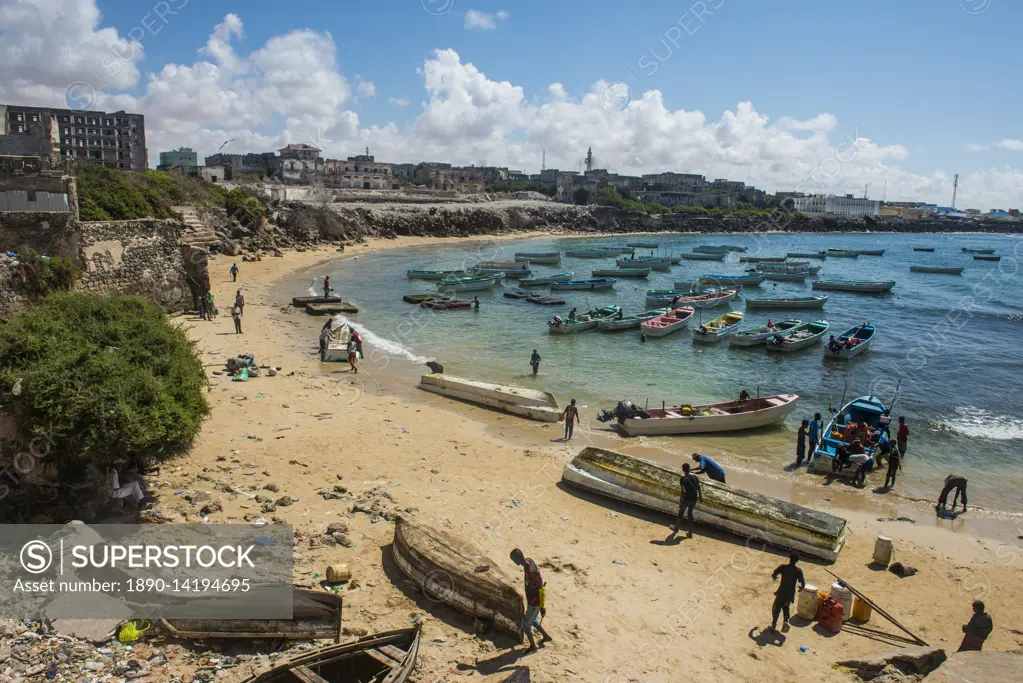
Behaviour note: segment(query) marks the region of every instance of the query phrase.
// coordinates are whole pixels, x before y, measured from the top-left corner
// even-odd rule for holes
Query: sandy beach
[[[750,547],[741,539],[698,526],[694,538],[665,544],[669,519],[585,496],[559,485],[563,464],[590,443],[653,459],[665,456],[634,441],[583,428],[571,444],[556,442],[562,427],[528,422],[414,390],[408,376],[367,357],[356,376],[342,364],[319,364],[316,332],[324,320],[291,308],[287,286],[318,265],[384,248],[412,247],[445,240],[403,238],[376,241],[338,253],[332,247],[241,263],[237,284],[229,276],[232,258],[220,257],[210,262],[211,281],[221,315],[211,322],[180,316],[210,372],[212,413],[189,456],[168,464],[153,482],[162,513],[177,521],[199,521],[199,509],[174,492],[206,491],[223,506],[208,521],[222,524],[260,516],[295,526],[295,583],[315,587],[328,564],[349,563],[356,581],[344,591],[344,623],[351,633],[384,631],[426,620],[417,680],[424,682],[480,678],[502,681],[518,666],[530,666],[534,681],[730,681],[853,680],[830,666],[833,661],[906,643],[898,629],[874,615],[869,623],[832,636],[814,625],[793,625],[782,640],[765,635],[775,588],[770,571],[787,560],[781,552]],[[1023,646],[1023,629],[1014,607],[1023,603],[1023,530],[1001,520],[964,517],[939,523],[927,502],[868,498],[828,488],[730,474],[728,483],[827,511],[850,520],[849,541],[831,570],[868,595],[928,643],[955,651],[974,599],[985,599],[996,626],[984,649],[1007,650]],[[510,575],[519,576],[507,554],[517,546],[538,563],[549,586],[545,624],[555,641],[530,656],[506,637],[477,638],[471,620],[424,595],[402,576],[390,556],[394,514],[405,514],[473,541]],[[920,571],[905,580],[868,566],[877,534],[893,538],[896,558]],[[218,372],[229,356],[252,352],[258,363],[282,368],[277,375],[236,382]],[[264,513],[250,496],[216,489],[215,482],[277,500],[288,495],[294,502]],[[323,543],[324,529],[336,521],[348,524],[352,549]],[[822,564],[802,562],[807,581],[826,589],[834,581]],[[242,335],[236,335],[229,312],[236,288],[246,296]],[[679,440],[680,452],[700,451],[705,444],[696,439]],[[239,680],[250,672],[239,666],[222,680]],[[705,449],[727,468],[730,454]],[[320,489],[340,491],[341,498],[323,499]],[[351,285],[342,279],[334,285],[344,297]]]

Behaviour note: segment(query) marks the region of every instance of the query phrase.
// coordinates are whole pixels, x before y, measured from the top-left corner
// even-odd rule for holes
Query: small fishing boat
[[[483,555],[478,545],[447,532],[399,517],[396,522],[391,552],[394,560],[399,569],[421,587],[427,600],[444,602],[472,618],[513,636],[520,643],[522,639],[522,622],[524,615],[524,601],[517,588],[522,578],[514,579],[503,569],[506,559],[499,563]]]
[[[974,255],[973,259],[977,261],[988,261],[997,262],[1001,260],[1001,256],[994,255]]]
[[[826,290],[865,293],[881,293],[888,292],[896,285],[895,281],[861,281],[839,280],[815,280],[812,284],[812,289],[817,290]]]
[[[292,298],[292,306],[299,308],[303,308],[309,304],[331,304],[342,303],[344,300],[340,297],[331,296],[327,297],[319,296],[301,296]]]
[[[551,284],[551,291],[580,290],[587,290],[594,291],[612,289],[617,281],[615,278],[593,278],[595,279],[559,281]]]
[[[798,319],[793,319],[775,323],[767,324],[752,328],[743,328],[736,331],[728,338],[730,346],[749,347],[766,344],[770,339],[800,325],[802,321]]]
[[[784,263],[787,261],[787,257],[759,257],[754,256],[750,257],[739,257],[739,263],[750,263],[754,264],[763,263]]]
[[[698,522],[761,542],[766,541],[776,547],[833,562],[837,559],[846,539],[847,521],[836,516],[760,494],[745,491],[705,478],[701,478],[703,501],[694,509],[694,518]],[[681,471],[628,455],[588,446],[564,466],[562,482],[586,491],[676,517],[679,510]],[[697,422],[703,418],[690,419],[685,422]]]
[[[593,258],[591,259],[608,258],[617,254],[615,252],[602,249],[596,249],[594,250],[570,250],[565,252],[565,257],[582,258]],[[632,253],[630,249],[629,253]]]
[[[430,294],[407,294],[402,297],[404,302],[415,304],[420,304],[426,301],[439,299],[443,299],[443,296],[436,293]]]
[[[472,308],[472,302],[467,300],[451,299],[436,299],[423,302],[419,305],[432,310],[440,310],[444,311],[451,310],[464,310]]]
[[[861,252],[854,250],[848,250],[832,248],[829,248],[827,253],[829,257],[842,258],[858,258]]]
[[[598,247],[595,249],[603,251],[613,255],[622,254],[632,254],[636,251],[634,247],[623,245],[616,245],[618,246]]]
[[[635,406],[624,415],[617,415],[618,411],[602,411],[597,420],[606,421],[616,418],[619,429],[629,436],[649,436],[742,431],[761,427],[782,421],[794,408],[799,397],[796,393],[752,398],[744,400],[701,405],[681,405],[661,408],[641,409]]]
[[[964,270],[964,267],[941,267],[933,266],[911,265],[910,268],[910,272],[928,273],[937,274],[946,274],[961,275]]]
[[[460,270],[407,270],[407,276],[409,279],[440,280],[472,276],[471,270],[458,269]]]
[[[500,272],[490,274],[470,276],[465,278],[455,278],[448,280],[442,280],[437,284],[438,288],[444,291],[476,291],[491,288],[505,276]]]
[[[676,305],[687,306],[691,306],[695,309],[703,309],[712,308],[726,303],[733,300],[738,294],[738,290],[732,289],[718,291],[702,294],[686,296],[682,296],[676,303]]]
[[[824,320],[803,323],[779,335],[774,336],[767,341],[766,348],[768,352],[791,353],[819,343],[829,329],[829,323]]]
[[[567,302],[563,299],[554,297],[533,295],[526,298],[528,302],[540,305],[563,305]]]
[[[862,256],[883,256],[886,250],[882,249],[880,250],[857,250],[857,253]]]
[[[511,290],[503,292],[503,296],[506,298],[518,300],[522,299],[526,299],[531,295],[528,291],[520,290]]]
[[[730,250],[728,248],[710,245],[702,245],[691,248],[693,253],[704,253],[719,254],[723,253],[727,254]]]
[[[751,269],[746,272],[753,273],[784,273],[802,272],[812,275],[816,274],[821,270],[821,266],[811,266],[808,261],[785,261],[783,262],[759,262]]]
[[[816,473],[837,474],[848,477],[855,477],[859,467],[851,463],[840,471],[833,467],[838,448],[850,445],[842,439],[842,432],[847,418],[852,422],[857,422],[862,419],[867,425],[872,438],[870,444],[863,444],[866,448],[867,453],[871,458],[867,463],[873,463],[879,435],[890,421],[890,411],[881,400],[873,396],[861,396],[849,402],[837,412],[822,432],[822,438],[816,450],[810,456],[808,471]]]
[[[557,251],[552,252],[519,252],[514,254],[514,260],[520,263],[525,262],[542,265],[551,265],[560,263],[561,259],[561,253]]]
[[[821,251],[819,252],[790,252],[785,255],[789,258],[810,258],[823,260],[827,258],[827,251]]]
[[[607,318],[598,321],[598,329],[604,331],[618,331],[640,327],[642,323],[650,320],[668,312],[668,308],[651,310],[629,316]]]
[[[521,268],[523,264],[515,261],[481,261],[474,267],[479,268],[499,269],[504,270],[504,269]]]
[[[499,274],[508,279],[522,279],[530,277],[532,273],[528,263],[521,263],[516,266],[511,268],[507,268],[496,266],[477,266],[472,269],[473,275],[482,275]]]
[[[826,295],[819,296],[797,297],[763,298],[754,298],[746,297],[746,305],[747,309],[782,309],[787,310],[818,309],[822,309],[829,297]]]
[[[994,248],[965,248],[965,247],[960,250],[964,253],[969,254],[978,254],[987,255],[994,254],[995,250]]]
[[[406,683],[410,681],[416,666],[421,639],[421,628],[417,627],[375,634],[363,637],[354,642],[320,648],[299,656],[264,673],[246,678],[242,683],[354,683],[361,680],[370,683]]]
[[[627,243],[627,246],[632,248],[653,249],[657,249],[660,247],[660,243],[650,242],[635,242],[633,243]]]
[[[708,275],[700,275],[699,282],[705,284],[712,284],[720,286],[738,286],[755,287],[760,286],[764,279],[763,275],[756,274],[742,275]]]
[[[932,247],[915,247],[914,246],[913,251],[920,252],[934,252],[936,248]]]
[[[804,282],[810,274],[808,269],[796,268],[786,270],[754,271],[768,280],[775,281]]]
[[[694,309],[690,306],[683,306],[666,312],[641,324],[642,333],[649,337],[662,337],[685,328],[694,314]]]
[[[735,332],[741,325],[743,318],[743,312],[734,311],[722,315],[706,323],[702,324],[697,328],[692,330],[692,334],[694,342],[705,343],[710,343],[717,342]]]
[[[519,280],[519,287],[526,287],[543,286],[558,282],[570,280],[574,276],[574,272],[567,272],[553,275],[537,277],[530,277]]]
[[[671,265],[670,260],[666,258],[656,257],[639,257],[635,258],[618,259],[615,264],[621,268],[647,268],[659,271],[668,271]]]
[[[601,269],[592,271],[592,277],[635,278],[643,279],[648,277],[652,270],[651,268],[634,268],[629,267],[617,269]]]
[[[875,328],[872,324],[864,323],[864,324],[851,328],[844,333],[834,342],[829,342],[824,351],[825,357],[848,359],[856,356],[868,350],[875,335]]]
[[[421,375],[420,389],[472,403],[483,405],[538,421],[555,422],[560,418],[561,410],[555,397],[551,393],[532,389],[473,380],[440,373]]]
[[[161,626],[175,638],[276,639],[299,640],[332,639],[336,642],[340,641],[341,631],[342,601],[340,596],[330,592],[293,587],[292,617],[287,619],[260,619],[256,618],[216,619],[167,617],[160,622]],[[251,604],[260,604],[259,600],[275,599],[272,594],[266,593],[259,587],[254,587],[247,597],[252,599]]]
[[[597,309],[593,309],[581,315],[576,320],[563,319],[559,316],[548,322],[548,330],[550,334],[573,334],[594,329],[597,327],[599,320],[613,318],[621,310],[619,306],[610,305]]]
[[[733,245],[719,245],[725,249],[730,252],[741,252],[743,253],[748,251],[748,247]]]
[[[679,256],[669,256],[668,255],[667,260],[669,260],[671,265],[679,265],[681,261],[681,257]]]
[[[727,253],[700,253],[694,252],[692,253],[682,253],[679,255],[679,259],[690,260],[723,261]]]

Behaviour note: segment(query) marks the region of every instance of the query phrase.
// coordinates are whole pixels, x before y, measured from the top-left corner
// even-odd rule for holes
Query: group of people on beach
[[[887,425],[882,429],[872,429],[864,419],[855,420],[849,414],[837,417],[831,437],[841,442],[836,448],[831,464],[833,472],[840,473],[849,467],[855,467],[854,482],[861,487],[864,483],[867,472],[887,461],[888,466],[884,487],[887,491],[894,487],[898,473],[902,467],[902,460],[906,453],[910,431],[903,415],[899,417],[895,443],[891,442]],[[795,468],[800,467],[805,459],[809,465],[817,455],[818,447],[822,441],[823,423],[821,413],[817,412],[812,419],[803,419],[797,433]],[[870,453],[870,449],[877,446],[876,463]],[[809,440],[809,455],[806,447]]]

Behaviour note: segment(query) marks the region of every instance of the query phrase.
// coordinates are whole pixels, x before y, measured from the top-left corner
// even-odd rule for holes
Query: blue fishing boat
[[[809,471],[818,473],[831,474],[835,473],[853,478],[857,473],[860,466],[850,463],[838,470],[836,461],[839,447],[848,447],[851,443],[844,440],[843,435],[848,424],[857,422],[862,419],[868,427],[869,439],[867,443],[861,443],[870,459],[867,464],[868,472],[872,470],[875,456],[881,433],[885,431],[890,421],[889,412],[883,401],[874,396],[861,396],[844,405],[832,418],[821,434],[821,441],[816,450],[810,454]]]
[[[551,283],[551,291],[578,290],[601,290],[613,288],[618,279],[613,278],[596,278],[598,279],[576,280],[570,280]]]
[[[837,339],[829,340],[824,352],[826,357],[848,359],[856,356],[868,350],[875,335],[875,327],[867,322],[849,329]]]

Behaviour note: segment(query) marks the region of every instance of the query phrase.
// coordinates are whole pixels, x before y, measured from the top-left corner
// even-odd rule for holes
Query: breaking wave
[[[1009,416],[996,414],[980,408],[970,407],[959,407],[956,416],[946,420],[938,421],[938,425],[949,430],[972,438],[976,438],[1000,441],[1015,440],[1023,440],[1023,420]]]
[[[336,324],[346,323],[358,332],[364,342],[389,354],[403,358],[414,363],[425,363],[435,359],[418,355],[399,343],[382,337],[374,333],[363,325],[354,322],[339,314],[333,319]]]

